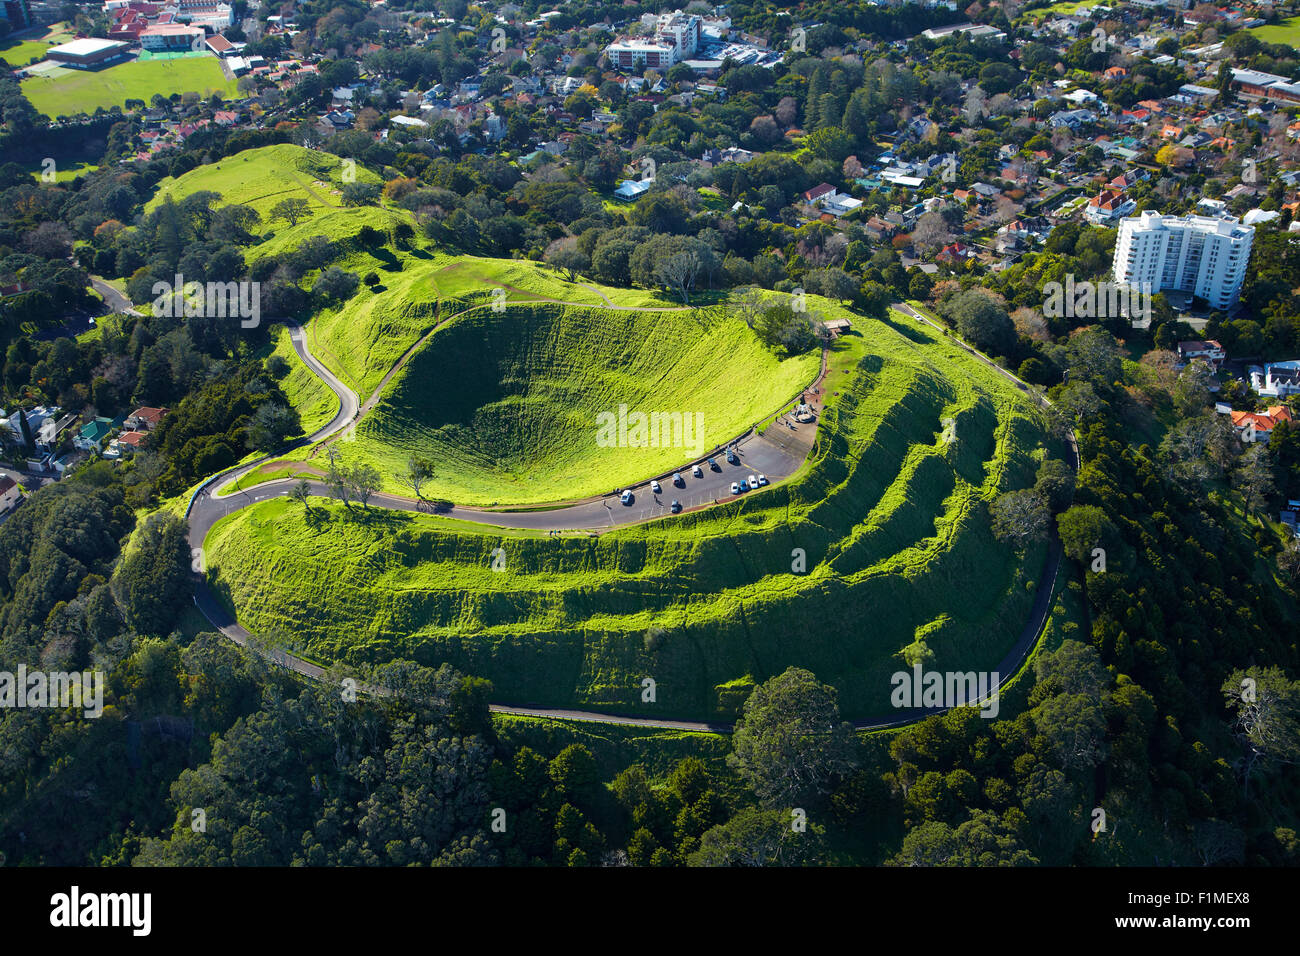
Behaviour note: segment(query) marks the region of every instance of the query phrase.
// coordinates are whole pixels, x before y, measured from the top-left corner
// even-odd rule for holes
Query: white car
[[[732,482],[730,488],[731,494],[736,495],[740,494],[742,489],[740,485],[736,482]]]
[[[763,474],[758,474],[758,482],[759,486],[764,486],[769,483],[767,477]]]
[[[656,480],[651,482],[651,489],[653,493],[658,494],[662,492],[661,484]]]
[[[624,490],[621,495],[621,502],[623,505],[627,505],[631,504],[633,497],[631,490]]]
[[[703,473],[700,465],[698,463],[693,466],[692,471],[694,477],[699,478],[703,477]]]
[[[748,487],[751,489],[757,489],[759,486],[758,480],[756,476],[751,474],[748,478]]]

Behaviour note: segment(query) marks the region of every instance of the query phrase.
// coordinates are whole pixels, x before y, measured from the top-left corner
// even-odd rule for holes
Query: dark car
[[[682,506],[679,500],[674,499],[671,504],[671,509],[672,513],[677,513],[682,510]]]

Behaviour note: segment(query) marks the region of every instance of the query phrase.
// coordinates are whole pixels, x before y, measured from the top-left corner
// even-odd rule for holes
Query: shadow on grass
[[[879,320],[883,323],[908,340],[918,344],[929,344],[932,340],[931,336],[927,335],[914,321],[910,324],[896,321],[891,317]]]

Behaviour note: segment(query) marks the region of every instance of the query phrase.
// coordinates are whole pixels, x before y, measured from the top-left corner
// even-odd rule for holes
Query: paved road
[[[764,473],[773,483],[790,476],[802,463],[812,445],[817,423],[801,424],[779,417],[764,436],[751,432],[734,443],[741,462],[730,466],[723,455],[715,455],[717,471],[704,464],[702,478],[693,478],[688,463],[682,467],[683,485],[680,489],[663,479],[663,494],[653,495],[647,482],[633,487],[634,501],[625,507],[614,494],[543,511],[507,512],[455,507],[441,513],[458,519],[495,526],[558,531],[602,529],[669,516],[669,502],[676,497],[686,509],[706,507],[735,496],[730,495],[729,484],[751,473]],[[287,449],[213,477],[188,508],[191,548],[201,548],[209,530],[220,518],[255,503],[287,495],[295,481],[284,479],[262,483],[248,490],[217,497],[220,492],[265,461],[291,450]],[[1045,630],[1062,556],[1061,542],[1055,536],[1037,586],[1034,605],[1018,639],[999,665],[1000,689],[1017,671]],[[730,733],[730,723],[671,720],[569,709],[531,708],[492,704],[491,712],[558,719],[699,732]],[[344,429],[374,406],[373,400],[361,407],[355,394],[309,352],[300,326],[291,325],[291,339],[300,358],[339,396],[340,410],[328,424],[292,447],[314,444]],[[197,585],[194,604],[217,629],[238,644],[246,645],[252,636],[219,603],[204,582]],[[898,710],[894,714],[853,722],[861,731],[906,725],[946,708]],[[326,672],[320,666],[277,650],[266,652],[272,660],[309,679],[321,680]],[[430,511],[428,503],[378,493],[371,498],[371,506],[410,511]],[[1027,384],[955,337],[953,342],[1029,392]],[[819,389],[826,373],[826,357],[823,353],[821,372],[808,397],[820,418],[821,396]],[[942,328],[905,303],[894,303],[896,309],[942,332]],[[1073,468],[1078,469],[1078,448],[1073,434],[1069,436]],[[320,482],[309,482],[313,494],[327,496],[329,492]]]
[[[99,277],[89,276],[92,288],[102,296],[110,312],[124,312],[136,315],[141,315],[134,308],[130,299]]]

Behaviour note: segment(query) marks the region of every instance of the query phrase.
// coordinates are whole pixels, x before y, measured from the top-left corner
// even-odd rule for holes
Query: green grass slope
[[[816,378],[820,358],[814,353],[783,361],[776,358],[741,321],[705,311],[642,312],[535,304],[473,310],[439,328],[392,382],[380,403],[339,446],[345,463],[372,463],[398,492],[401,488],[393,479],[413,453],[435,461],[437,473],[426,494],[466,504],[529,504],[584,497],[663,472],[743,432],[752,424],[775,411]],[[597,430],[598,414],[617,415],[622,403],[630,413],[675,413],[701,426],[689,446],[663,447],[606,447]]]
[[[220,193],[225,203],[250,205],[267,220],[271,208],[285,198],[299,198],[308,201],[314,215],[342,207],[341,190],[344,184],[345,164],[338,156],[289,144],[278,144],[243,151],[214,163],[199,166],[178,177],[168,177],[160,182],[153,197],[146,206],[146,211],[153,209],[168,197],[178,201],[195,192],[205,190]],[[356,181],[381,183],[378,175],[358,164],[354,166]]]
[[[404,656],[430,665],[445,661],[494,681],[496,699],[524,705],[576,706],[692,718],[733,716],[751,685],[796,664],[837,686],[846,715],[863,717],[889,713],[890,676],[917,658],[936,670],[993,669],[1016,639],[1028,613],[1045,548],[1020,556],[991,537],[986,507],[1000,492],[1029,484],[1044,445],[1038,417],[1017,389],[937,334],[901,318],[884,322],[858,319],[861,335],[840,340],[833,356],[827,406],[811,461],[795,479],[723,506],[591,537],[564,537],[493,531],[436,517],[354,509],[318,501],[310,511],[283,499],[246,509],[218,523],[206,542],[213,583],[245,625],[320,660],[381,661]],[[486,377],[499,358],[484,348],[475,369],[441,369],[458,383]],[[396,390],[410,401],[447,385],[412,383]],[[505,573],[491,571],[491,551],[505,549]],[[943,418],[956,419],[956,441],[943,441]],[[515,354],[522,365],[532,337],[519,334]],[[656,702],[641,699],[646,676],[656,681]],[[806,552],[806,573],[791,568],[794,549]],[[427,362],[438,363],[437,347],[427,349]],[[599,352],[585,360],[599,368]]]

